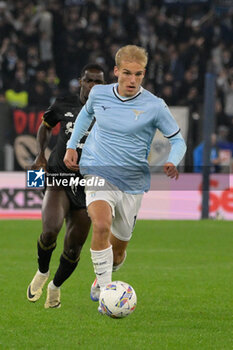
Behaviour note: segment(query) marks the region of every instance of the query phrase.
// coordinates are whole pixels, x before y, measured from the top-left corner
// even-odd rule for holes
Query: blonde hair
[[[121,61],[126,60],[124,61],[135,62],[142,64],[144,67],[145,68],[147,64],[148,60],[148,55],[145,49],[141,47],[134,45],[128,45],[123,47],[118,50],[115,56],[115,62],[117,67],[119,68],[120,66]]]

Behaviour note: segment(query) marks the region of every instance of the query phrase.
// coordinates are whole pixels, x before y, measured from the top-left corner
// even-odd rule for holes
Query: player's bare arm
[[[171,178],[175,178],[175,180],[177,180],[179,176],[179,173],[176,167],[173,163],[168,162],[164,164],[164,172],[167,176]]]
[[[38,153],[34,161],[30,166],[29,168],[32,170],[34,170],[42,168],[46,171],[47,169],[47,161],[45,155],[45,150],[48,145],[51,135],[52,128],[51,128],[43,122],[42,122],[38,130],[37,135],[37,151]]]
[[[77,171],[79,168],[78,163],[77,165],[78,158],[78,154],[76,150],[69,148],[66,151],[65,157],[64,158],[64,162],[67,168],[73,171]]]

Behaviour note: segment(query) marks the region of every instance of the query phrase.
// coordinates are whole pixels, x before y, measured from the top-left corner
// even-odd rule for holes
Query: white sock
[[[92,261],[93,263],[94,271],[96,274],[97,282],[100,287],[100,289],[103,289],[106,285],[112,281],[112,273],[113,259],[113,255],[112,246],[100,251],[96,251],[91,249],[90,248]]]
[[[49,285],[49,288],[53,290],[57,290],[61,288],[54,285],[53,281],[54,280],[50,281],[48,287]]]

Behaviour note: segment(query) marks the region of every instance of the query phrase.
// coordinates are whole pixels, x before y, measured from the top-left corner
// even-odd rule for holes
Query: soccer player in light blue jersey
[[[80,163],[81,172],[87,180],[94,175],[107,180],[104,190],[91,190],[86,186],[86,199],[88,210],[93,226],[93,232],[91,244],[91,255],[96,278],[91,288],[91,300],[99,300],[100,291],[112,280],[112,271],[116,271],[125,261],[127,244],[130,240],[142,199],[143,193],[149,190],[150,184],[149,168],[147,159],[156,129],[159,129],[170,142],[171,148],[167,161],[164,165],[164,172],[168,177],[178,179],[178,171],[176,167],[184,156],[186,149],[185,143],[181,135],[179,127],[170,112],[165,102],[148,91],[141,86],[145,73],[145,68],[147,64],[147,54],[144,49],[133,45],[128,45],[119,49],[116,55],[116,65],[113,72],[118,79],[118,84],[98,85],[93,88],[85,105],[76,120],[72,135],[67,145],[67,149],[64,161],[67,167],[72,170],[77,170],[77,158],[76,147],[95,116],[96,122],[84,146]]]

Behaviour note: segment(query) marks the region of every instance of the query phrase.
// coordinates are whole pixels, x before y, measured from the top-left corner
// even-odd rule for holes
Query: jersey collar
[[[143,87],[141,86],[138,92],[134,96],[130,97],[126,97],[120,96],[117,90],[118,84],[117,82],[113,87],[113,92],[116,97],[121,101],[124,102],[135,99],[137,97],[142,93],[143,89]]]

